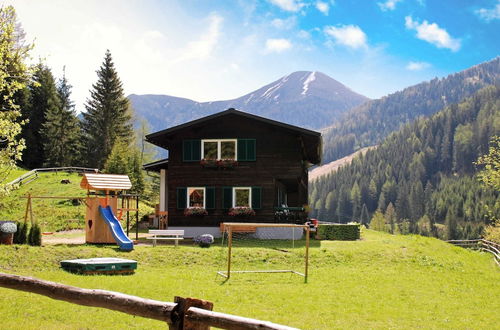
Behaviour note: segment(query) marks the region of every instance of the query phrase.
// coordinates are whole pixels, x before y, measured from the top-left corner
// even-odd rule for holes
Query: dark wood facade
[[[308,167],[320,162],[321,148],[321,138],[320,133],[277,122],[238,111],[230,109],[223,112],[146,136],[149,142],[169,150],[169,161],[162,164],[167,167],[168,213],[168,223],[172,226],[216,226],[225,221],[238,222],[276,222],[275,211],[286,200],[288,207],[301,207],[308,203]],[[205,139],[236,139],[240,146],[240,140],[252,141],[252,153],[255,147],[254,160],[245,160],[237,159],[237,164],[229,168],[217,166],[211,167],[202,166],[199,159],[202,155],[191,155],[192,150],[186,158],[186,145],[190,148],[199,148],[199,141]],[[252,187],[252,204],[256,215],[245,219],[239,219],[228,215],[228,189],[233,187]],[[185,202],[182,196],[186,187],[205,187],[209,193],[210,202],[206,202],[208,216],[184,216]]]

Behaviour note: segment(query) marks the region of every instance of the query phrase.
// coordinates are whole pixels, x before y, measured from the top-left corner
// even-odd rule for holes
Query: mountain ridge
[[[287,75],[260,88],[235,99],[203,102],[198,102],[187,98],[158,94],[130,94],[128,97],[139,118],[143,118],[150,124],[153,131],[166,128],[231,108],[291,124],[312,129],[318,129],[324,126],[345,111],[370,99],[355,92],[346,86],[332,78],[318,71],[297,71]]]

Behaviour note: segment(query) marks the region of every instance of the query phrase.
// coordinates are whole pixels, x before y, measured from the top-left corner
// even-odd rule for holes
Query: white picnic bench
[[[178,246],[178,241],[184,239],[184,230],[149,230],[149,234],[151,235],[146,238],[153,240],[153,246],[156,246],[157,240],[175,240],[175,246]]]

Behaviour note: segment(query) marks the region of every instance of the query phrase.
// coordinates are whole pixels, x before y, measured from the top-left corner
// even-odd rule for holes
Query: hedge
[[[355,240],[360,239],[360,224],[319,224],[318,227],[318,235],[320,239],[333,240]]]

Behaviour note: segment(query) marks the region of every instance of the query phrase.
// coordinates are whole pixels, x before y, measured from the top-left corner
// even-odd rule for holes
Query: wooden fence
[[[490,253],[494,255],[494,260],[499,267],[500,265],[500,244],[486,240],[482,239],[477,239],[473,240],[450,240],[446,242],[462,247],[476,249]]]
[[[8,183],[8,185],[26,184],[38,178],[38,172],[79,172],[77,173],[88,172],[97,173],[99,169],[80,167],[56,167],[52,168],[40,168],[34,169],[28,172],[14,180]]]
[[[212,326],[224,329],[247,330],[293,330],[293,328],[269,322],[222,313],[212,311],[213,303],[199,299],[175,297],[175,302],[165,302],[138,297],[112,291],[85,289],[29,277],[0,273],[0,287],[40,294],[51,298],[85,306],[104,308],[129,314],[166,322],[170,330],[205,330]]]

